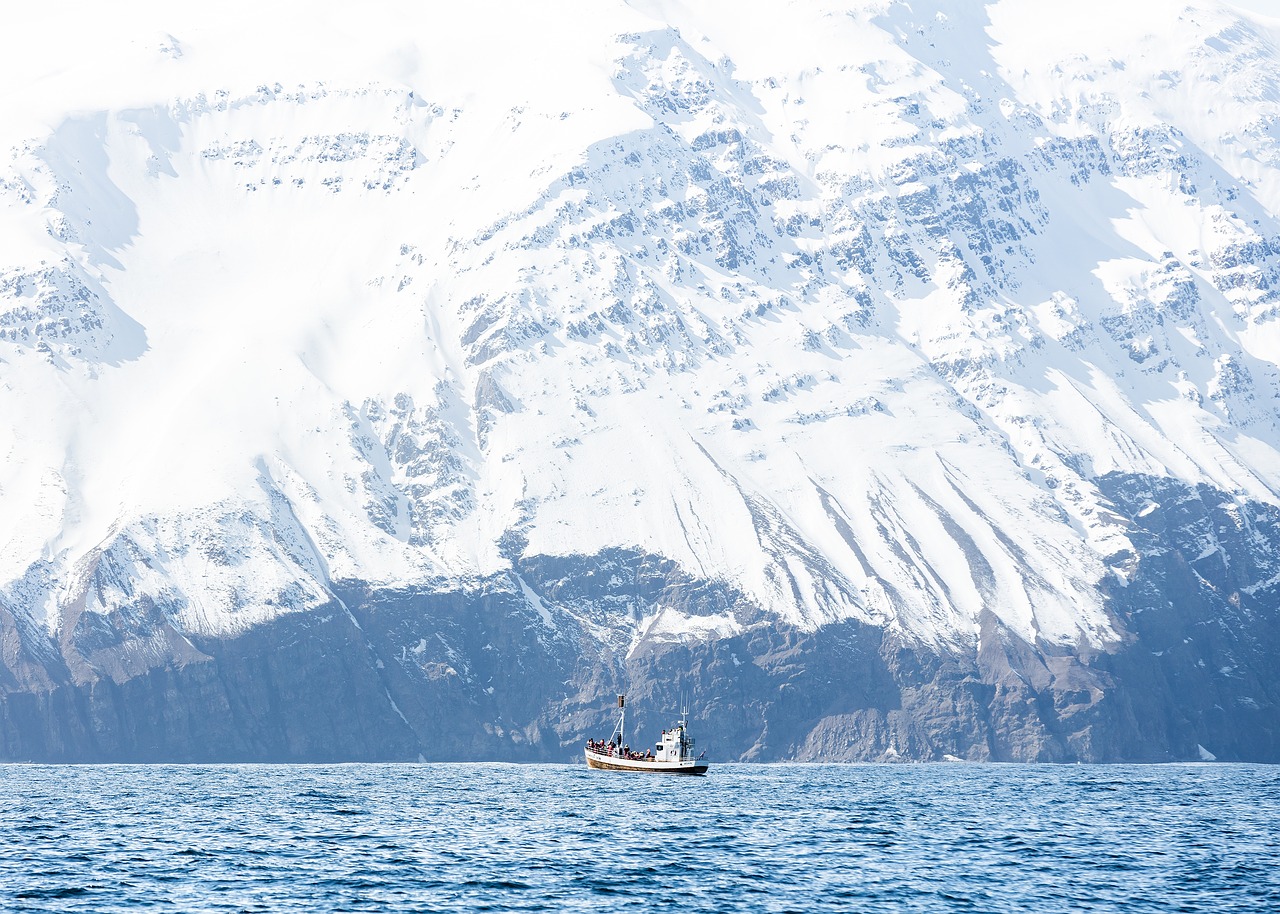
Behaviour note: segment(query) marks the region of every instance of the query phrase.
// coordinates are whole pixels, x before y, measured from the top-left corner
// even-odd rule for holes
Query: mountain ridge
[[[670,698],[663,676],[740,703],[710,702],[745,724],[717,735],[742,758],[1189,758],[1209,738],[1218,757],[1274,757],[1274,578],[1263,577],[1280,491],[1280,248],[1275,32],[1216,3],[1091,10],[1112,29],[1084,28],[1088,16],[1007,0],[977,11],[933,3],[795,3],[771,35],[737,17],[675,4],[614,4],[587,19],[569,2],[544,21],[385,7],[405,26],[398,37],[365,20],[331,80],[314,78],[335,35],[319,23],[244,40],[196,20],[143,10],[129,53],[157,83],[122,75],[94,86],[26,79],[35,97],[12,103],[0,287],[0,413],[7,425],[0,586],[9,754],[142,753],[149,738],[184,758],[213,746],[201,714],[270,723],[248,694],[286,720],[312,681],[342,692],[318,659],[332,654],[366,690],[336,718],[371,715],[400,735],[365,738],[374,757],[428,746],[434,696],[463,716],[473,751],[554,756],[600,709],[592,687]],[[1224,681],[1209,688],[1258,732],[1248,738],[1193,716],[1173,727],[1136,724],[1149,746],[1121,734],[1143,687],[1161,696],[1160,716],[1181,721],[1178,703],[1217,714],[1178,685],[1212,657]],[[1150,612],[1177,630],[1198,612],[1247,621],[1257,632],[1202,644],[1173,671],[1139,664]],[[412,617],[435,618],[431,596],[475,611],[505,645],[427,637]],[[507,663],[528,663],[541,706],[490,694],[483,678]],[[326,758],[316,732],[233,741],[243,751]],[[559,633],[546,663],[509,633],[528,619]],[[1172,546],[1146,526],[1196,502],[1216,521],[1178,525]],[[269,666],[270,631],[304,639],[294,674]],[[193,720],[184,738],[131,715],[129,689],[157,715]],[[630,597],[600,576],[629,562],[647,569]],[[352,722],[333,757],[364,757]],[[816,694],[797,703],[773,694],[798,685]],[[560,567],[554,588],[525,569]],[[171,706],[145,690],[167,676]],[[33,110],[52,125],[28,134]]]

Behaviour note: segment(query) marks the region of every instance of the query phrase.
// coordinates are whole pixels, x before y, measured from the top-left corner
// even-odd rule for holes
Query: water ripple
[[[623,906],[652,911],[1042,911],[1046,910],[1231,912],[1280,909],[1280,777],[1264,766],[718,766],[704,779],[631,778],[566,766],[458,765],[0,767],[0,908],[18,911],[595,911]]]

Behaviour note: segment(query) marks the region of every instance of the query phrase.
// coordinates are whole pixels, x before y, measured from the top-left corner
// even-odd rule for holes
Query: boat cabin
[[[661,741],[657,743],[655,751],[655,761],[679,761],[692,757],[693,739],[688,737],[684,726],[679,725],[671,729],[662,731]]]

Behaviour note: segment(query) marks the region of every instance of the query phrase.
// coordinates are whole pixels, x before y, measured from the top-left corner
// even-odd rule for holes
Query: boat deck
[[[587,765],[591,768],[603,770],[692,775],[705,775],[709,767],[709,761],[698,759],[687,759],[679,761],[661,761],[645,759],[629,759],[621,756],[594,752],[589,749],[585,750]]]

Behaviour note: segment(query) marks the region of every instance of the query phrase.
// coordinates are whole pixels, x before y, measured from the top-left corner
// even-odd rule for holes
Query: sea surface
[[[569,765],[421,764],[306,766],[0,766],[0,909],[8,911],[636,911],[918,912],[983,911],[1263,912],[1280,910],[1280,767],[1207,765],[1069,767],[996,765],[722,765],[702,779],[604,773]]]

